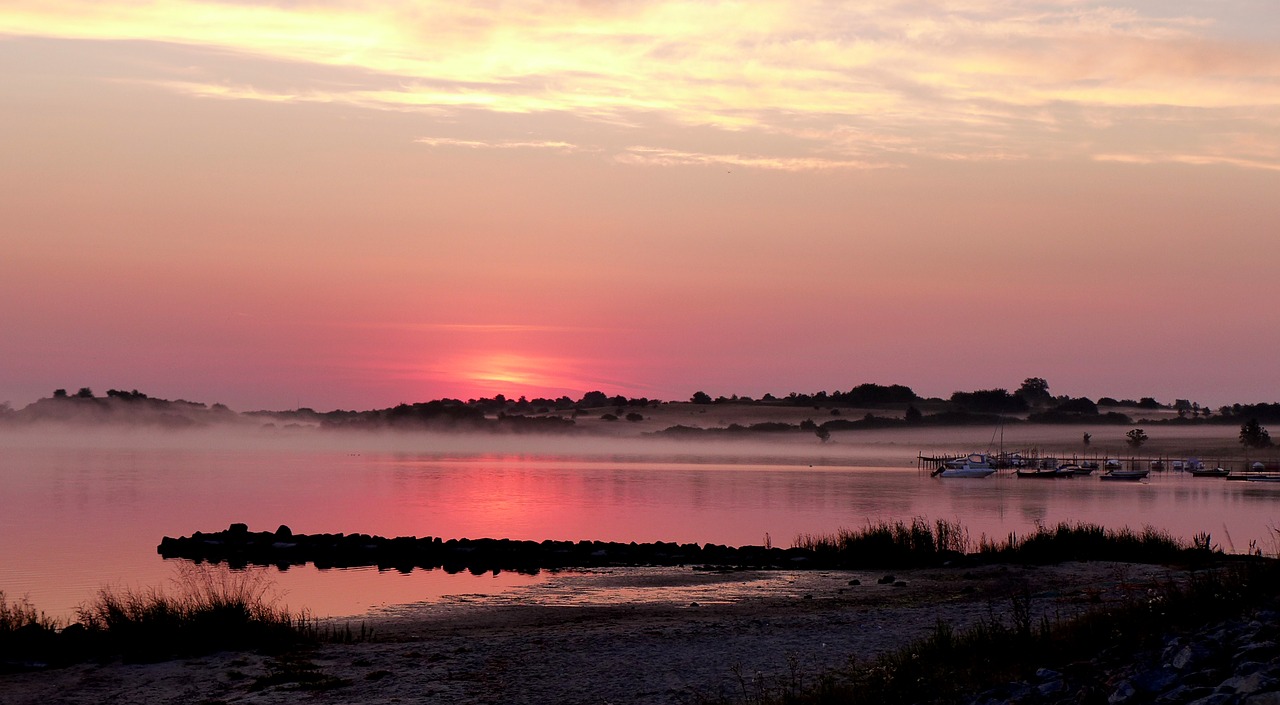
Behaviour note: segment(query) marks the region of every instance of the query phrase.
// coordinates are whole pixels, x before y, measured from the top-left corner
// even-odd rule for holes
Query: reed
[[[811,551],[828,561],[849,568],[902,568],[934,566],[951,561],[965,560],[983,562],[1057,563],[1075,560],[1101,560],[1146,563],[1167,563],[1200,561],[1222,553],[1220,548],[1212,546],[1208,534],[1198,535],[1192,543],[1185,543],[1158,529],[1146,527],[1139,531],[1128,529],[1107,529],[1098,525],[1061,523],[1052,527],[1040,526],[1025,535],[1010,534],[1001,542],[982,536],[975,542],[966,528],[959,522],[940,520],[931,523],[921,518],[910,521],[879,522],[856,530],[842,529],[833,534],[802,534],[795,539],[793,546]]]
[[[958,522],[939,520],[931,523],[920,517],[909,522],[899,521],[870,524],[858,530],[840,529],[834,534],[802,534],[795,539],[793,546],[811,551],[824,557],[837,557],[840,563],[847,567],[870,567],[901,568],[934,564],[961,557],[971,549],[971,542],[966,528]]]
[[[25,597],[10,601],[4,591],[0,591],[0,667],[13,662],[44,659],[52,644],[56,641],[60,623],[39,610]]]
[[[190,564],[181,567],[171,589],[147,588],[138,590],[102,588],[95,598],[78,609],[79,623],[98,639],[98,651],[119,654],[127,660],[149,660],[231,649],[255,648],[280,649],[308,640],[315,632],[314,622],[306,613],[294,614],[277,605],[278,599],[271,581],[265,571],[236,571],[204,564]]]

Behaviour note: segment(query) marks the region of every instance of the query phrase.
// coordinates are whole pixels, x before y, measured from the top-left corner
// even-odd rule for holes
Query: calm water
[[[232,450],[172,446],[59,448],[10,441],[0,454],[0,586],[10,597],[25,595],[48,613],[65,616],[102,586],[140,587],[164,585],[175,576],[175,562],[161,560],[154,550],[161,537],[224,529],[232,522],[247,522],[252,530],[273,530],[283,522],[297,532],[358,532],[386,535],[703,542],[759,545],[768,534],[776,545],[787,545],[800,533],[821,533],[883,519],[957,519],[976,535],[1002,536],[1048,522],[1085,521],[1115,527],[1153,525],[1185,538],[1206,530],[1226,548],[1245,551],[1251,541],[1273,552],[1280,486],[1196,478],[1166,472],[1143,484],[1104,483],[1093,477],[1049,481],[997,476],[981,480],[937,480],[920,473],[901,448],[880,452],[880,463],[868,463],[866,452],[850,454],[855,460],[791,461],[785,455],[733,457],[712,453],[598,455],[553,453],[503,454],[247,448]],[[379,606],[435,599],[446,594],[508,591],[542,578],[506,574],[478,577],[417,570],[408,575],[374,570],[322,571],[304,567],[273,575],[291,609],[307,607],[320,616],[359,614]]]

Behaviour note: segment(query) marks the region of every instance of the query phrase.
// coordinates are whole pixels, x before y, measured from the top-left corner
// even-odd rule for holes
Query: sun
[[[459,364],[457,372],[460,379],[480,391],[507,394],[544,390],[559,390],[573,386],[564,378],[565,361],[553,358],[537,357],[511,353],[489,353],[468,358]]]

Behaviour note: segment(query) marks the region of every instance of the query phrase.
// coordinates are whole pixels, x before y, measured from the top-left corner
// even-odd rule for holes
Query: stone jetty
[[[275,532],[250,532],[246,524],[236,523],[224,531],[209,533],[197,532],[187,537],[164,537],[157,550],[164,557],[228,564],[233,567],[252,565],[285,567],[310,563],[321,569],[373,566],[386,570],[441,569],[449,573],[470,572],[475,574],[508,571],[534,574],[542,570],[615,566],[704,566],[711,568],[776,569],[821,569],[844,568],[848,559],[831,552],[818,552],[808,549],[665,542],[539,541],[482,538],[398,537],[390,538],[361,534],[295,534],[283,524]]]

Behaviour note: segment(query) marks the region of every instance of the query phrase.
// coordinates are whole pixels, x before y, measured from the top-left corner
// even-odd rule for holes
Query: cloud
[[[624,163],[651,166],[696,165],[732,166],[787,171],[804,171],[838,169],[873,169],[890,167],[890,163],[830,159],[815,157],[784,157],[748,156],[733,154],[710,154],[651,147],[632,146],[616,157],[617,161]]]
[[[357,322],[337,324],[343,327],[421,331],[437,331],[485,334],[530,333],[602,333],[623,330],[619,328],[603,328],[576,326],[501,323],[497,324],[455,323],[378,322]]]
[[[253,3],[161,0],[145,3],[104,3],[81,0],[10,2],[0,9],[0,34],[85,40],[144,41],[206,48],[314,70],[313,83],[280,91],[257,82],[163,81],[156,85],[194,96],[297,103],[341,103],[369,109],[438,112],[481,110],[502,115],[565,114],[625,127],[659,119],[672,126],[794,137],[800,153],[822,144],[848,158],[714,156],[659,148],[626,151],[619,160],[640,164],[731,163],[746,167],[793,169],[863,168],[907,155],[959,159],[1085,156],[1117,152],[1093,124],[1072,119],[1082,111],[1106,111],[1106,122],[1127,125],[1133,111],[1161,110],[1184,130],[1160,146],[1174,155],[1204,126],[1177,111],[1205,110],[1262,140],[1269,154],[1280,139],[1269,128],[1280,112],[1280,43],[1235,33],[1249,11],[1265,27],[1266,6],[1227,3],[1200,6],[1198,16],[1170,16],[1159,2],[1127,8],[1072,0],[971,0],[946,4],[946,11],[906,0],[871,0],[855,3],[755,0],[695,3],[658,0],[623,2],[542,1],[449,3],[383,2]],[[360,71],[368,80],[338,84],[324,81],[325,70]],[[1225,156],[1236,164],[1269,168],[1276,162],[1241,153]],[[851,132],[877,135],[849,150]],[[482,140],[488,148],[517,148]]]
[[[474,149],[543,149],[570,152],[580,149],[575,145],[564,141],[532,140],[500,140],[494,141],[466,140],[442,137],[423,137],[415,140],[415,142],[434,147],[454,147]]]

